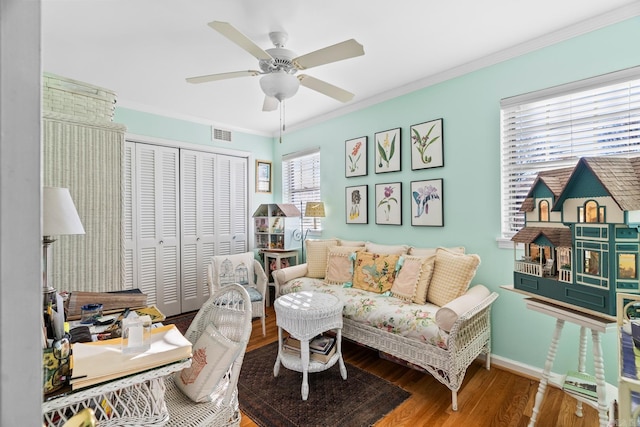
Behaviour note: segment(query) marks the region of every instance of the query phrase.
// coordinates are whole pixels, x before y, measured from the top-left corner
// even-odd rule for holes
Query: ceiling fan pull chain
[[[279,132],[279,143],[282,143],[283,120],[283,107],[284,101],[280,101],[279,104],[279,117],[280,121]]]

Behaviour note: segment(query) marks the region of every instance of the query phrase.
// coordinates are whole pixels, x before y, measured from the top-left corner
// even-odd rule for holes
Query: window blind
[[[320,170],[320,151],[318,147],[314,149],[283,156],[283,200],[287,203],[295,204],[303,213],[303,225],[305,230],[313,228],[314,222],[314,218],[304,218],[304,211],[307,202],[321,201]],[[317,217],[316,224],[317,228],[321,228],[321,219]]]
[[[518,211],[524,199],[539,172],[564,167],[574,166],[581,157],[610,155],[621,156],[637,155],[640,150],[640,66],[629,69],[507,99],[501,100],[501,192],[502,238],[510,238],[524,226],[524,215]]]

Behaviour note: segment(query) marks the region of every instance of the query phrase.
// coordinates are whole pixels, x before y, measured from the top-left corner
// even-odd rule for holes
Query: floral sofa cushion
[[[447,349],[448,333],[438,327],[435,321],[435,314],[440,307],[429,303],[421,305],[407,302],[395,297],[374,293],[359,289],[325,284],[322,279],[299,277],[280,285],[280,295],[305,290],[324,292],[337,296],[345,305],[343,311],[343,317],[378,328],[387,332],[413,339]]]

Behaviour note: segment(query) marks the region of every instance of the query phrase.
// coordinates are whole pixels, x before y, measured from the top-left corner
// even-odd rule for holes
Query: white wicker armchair
[[[230,283],[239,283],[245,286],[251,297],[253,318],[261,318],[262,331],[264,337],[266,336],[265,311],[265,303],[267,296],[267,286],[268,280],[261,263],[255,259],[253,251],[231,255],[212,256],[207,267],[207,278],[211,293],[215,293],[219,289]]]
[[[223,287],[212,295],[196,315],[185,335],[194,345],[208,324],[212,323],[218,330],[222,334],[231,340],[241,344],[241,351],[226,373],[211,391],[212,402],[197,403],[188,398],[176,385],[173,376],[169,376],[165,381],[166,389],[165,399],[170,416],[167,426],[239,426],[241,417],[238,402],[237,384],[248,340],[251,334],[252,326],[251,302],[247,291],[242,285],[232,284]]]

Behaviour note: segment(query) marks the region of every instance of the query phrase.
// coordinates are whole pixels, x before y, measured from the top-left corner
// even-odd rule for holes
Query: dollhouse
[[[592,157],[580,159],[575,167],[541,172],[532,185],[520,209],[525,215],[525,226],[510,239],[524,245],[524,255],[514,260],[514,288],[529,292],[568,304],[613,316],[616,312],[616,292],[640,293],[638,270],[640,238],[640,158]]]

